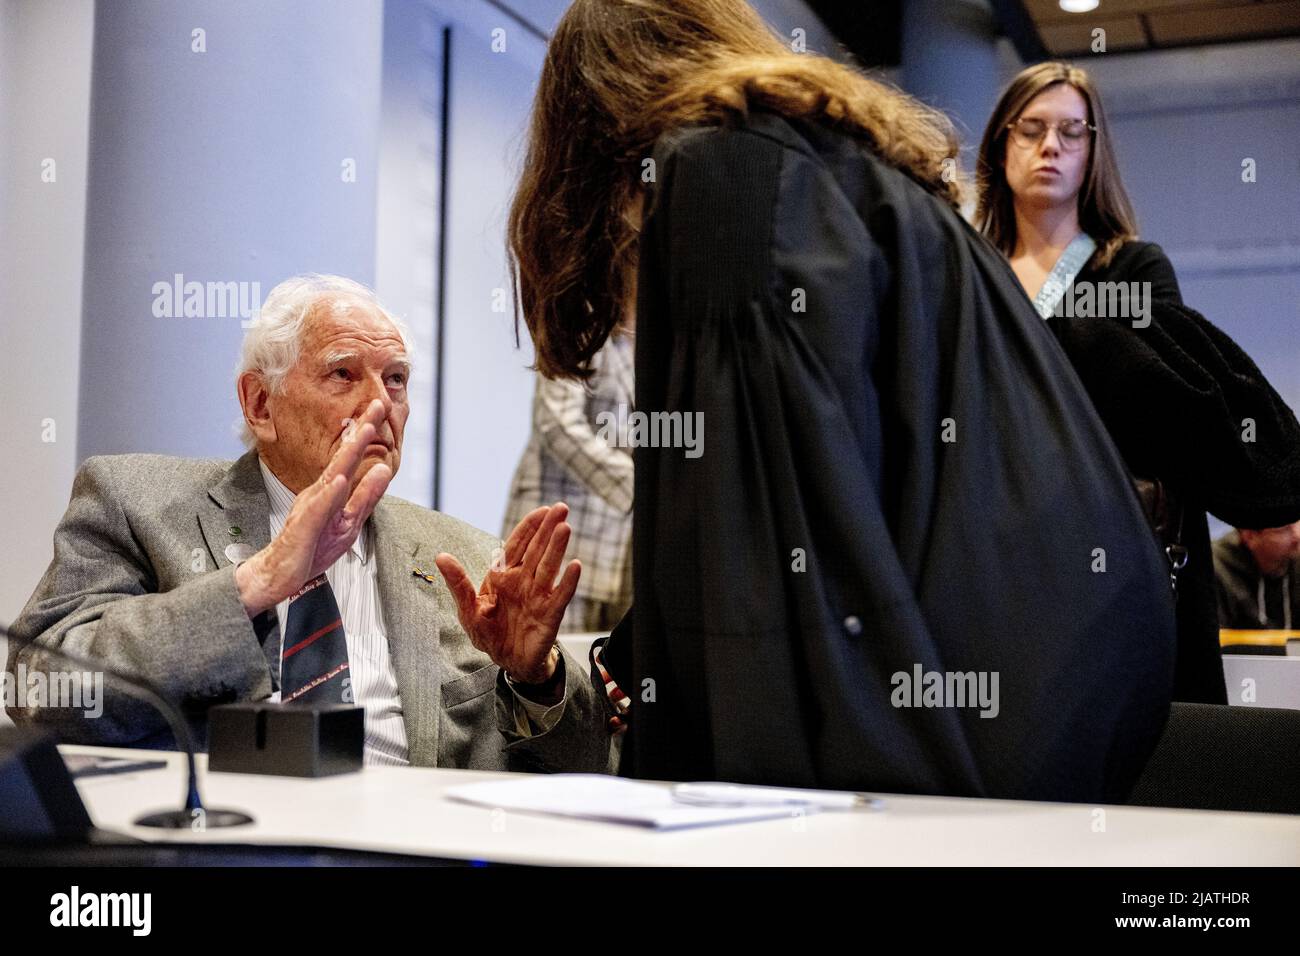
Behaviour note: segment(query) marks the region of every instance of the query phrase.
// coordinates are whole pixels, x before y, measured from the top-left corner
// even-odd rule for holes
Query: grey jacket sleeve
[[[265,698],[272,690],[270,672],[253,627],[239,599],[232,567],[197,574],[163,593],[153,593],[159,584],[152,562],[132,532],[111,460],[90,458],[78,469],[68,509],[55,532],[53,560],[12,629],[7,666],[12,674],[21,663],[27,671],[65,671],[69,668],[39,653],[42,647],[60,648],[103,663],[105,668],[141,678],[190,714],[204,711],[213,704]],[[135,744],[164,729],[164,719],[150,706],[112,689],[112,679],[106,675],[103,715],[88,717],[82,709],[14,706],[7,710],[15,722],[32,722],[47,727],[68,743]]]
[[[496,704],[498,725],[507,742],[505,753],[507,769],[546,772],[584,772],[615,773],[617,768],[617,754],[607,725],[608,715],[589,678],[586,670],[561,648],[561,666],[565,673],[565,692],[564,709],[560,718],[549,730],[526,736],[519,734],[515,726],[513,692],[507,687],[503,673],[499,678]]]

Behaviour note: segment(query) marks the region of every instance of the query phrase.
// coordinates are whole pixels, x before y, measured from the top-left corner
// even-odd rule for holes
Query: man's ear
[[[259,444],[269,444],[275,442],[277,434],[269,407],[270,393],[260,372],[246,370],[238,379],[237,390],[245,422]]]

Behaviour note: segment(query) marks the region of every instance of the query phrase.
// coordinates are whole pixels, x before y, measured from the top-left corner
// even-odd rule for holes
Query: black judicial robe
[[[1171,297],[1153,301],[1149,323],[1135,328],[1131,319],[1055,316],[1047,321],[1073,364],[1124,459],[1136,475],[1159,478],[1182,494],[1184,513],[1183,544],[1188,548],[1188,563],[1179,576],[1174,700],[1228,704],[1218,634],[1218,610],[1207,511],[1239,529],[1278,527],[1300,519],[1300,422],[1245,352],[1229,336],[1196,311],[1182,304],[1167,261],[1151,244],[1128,243],[1109,269],[1081,271],[1078,281],[1152,281],[1155,296],[1162,286]]]
[[[702,779],[884,791],[1090,801],[1123,800],[1163,730],[1170,699],[1175,638],[1168,574],[1123,463],[1073,369],[1000,255],[944,203],[837,131],[755,110],[728,126],[685,128],[662,136],[654,151],[656,176],[640,243],[636,372],[637,411],[703,413],[703,454],[643,445],[635,449],[634,610],[609,639],[604,656],[633,701],[621,772],[642,778]],[[929,672],[997,676],[997,710],[949,694],[922,696]]]

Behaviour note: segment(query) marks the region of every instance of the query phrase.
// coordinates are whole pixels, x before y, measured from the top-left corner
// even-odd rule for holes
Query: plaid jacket
[[[622,435],[618,447],[598,434],[597,416],[606,411],[618,417],[619,404],[631,407],[634,397],[634,338],[616,333],[593,359],[594,375],[588,387],[570,380],[550,380],[538,375],[533,408],[533,430],[514,476],[502,533],[503,539],[530,510],[562,500],[571,510],[567,520],[573,530],[565,560],[580,559],[583,569],[576,597],[610,604],[631,599],[631,537],[633,490],[633,459]]]

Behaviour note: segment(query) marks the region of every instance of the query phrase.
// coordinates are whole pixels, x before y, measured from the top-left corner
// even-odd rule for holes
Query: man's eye
[[[397,386],[402,386],[406,384],[407,378],[404,373],[393,373],[389,375],[390,382]]]
[[[331,374],[334,376],[341,376],[342,379],[346,380],[349,374],[347,369],[342,367],[334,370]]]

